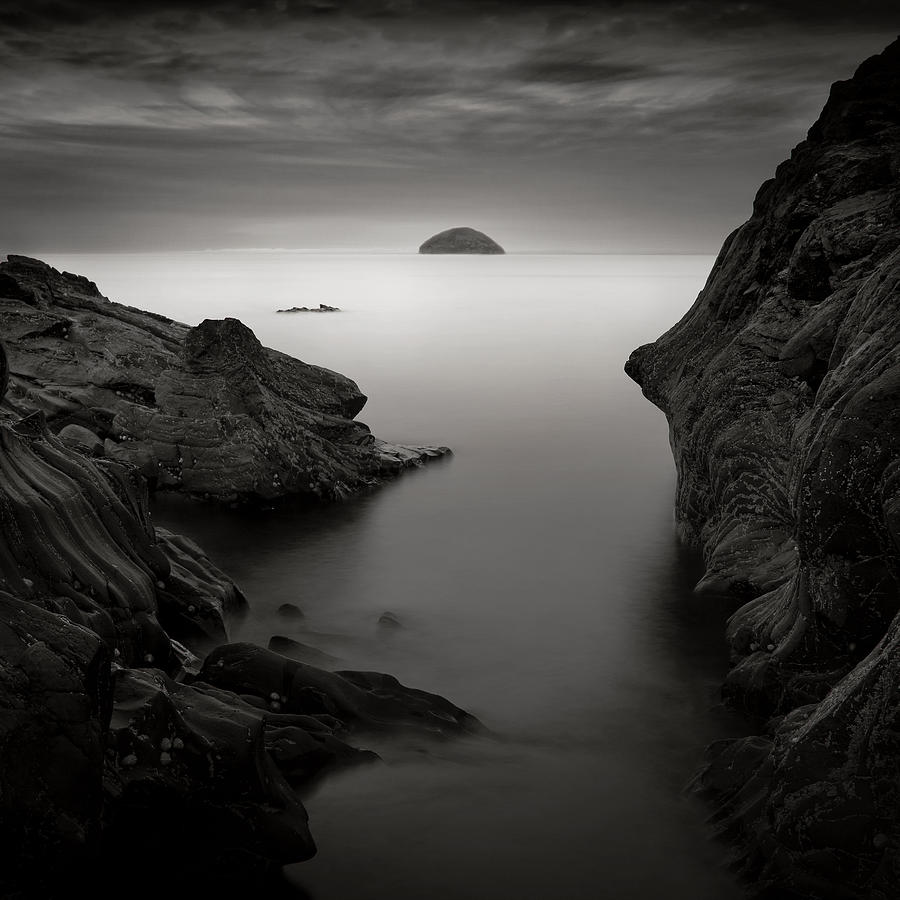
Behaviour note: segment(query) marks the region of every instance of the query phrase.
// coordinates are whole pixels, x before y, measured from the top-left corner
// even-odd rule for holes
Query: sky
[[[834,80],[850,77],[860,61],[884,48],[900,31],[900,13],[882,0],[846,2],[613,2],[529,3],[510,0],[194,0],[132,0],[4,0],[0,16],[0,253],[156,251],[251,247],[413,250],[431,234],[456,224],[480,228],[513,252],[716,252],[726,234],[748,217],[754,193],[815,120]]]

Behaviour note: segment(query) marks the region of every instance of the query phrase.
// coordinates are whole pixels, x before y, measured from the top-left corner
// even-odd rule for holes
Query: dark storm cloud
[[[294,207],[306,215],[326,215],[330,205],[355,204],[363,211],[389,187],[416,197],[446,183],[444,203],[459,197],[459,184],[485,202],[508,202],[498,193],[543,187],[551,203],[571,183],[593,184],[602,170],[641,181],[647,171],[679,173],[713,160],[732,159],[736,175],[745,171],[754,146],[757,161],[776,162],[814,118],[832,79],[849,75],[855,63],[890,40],[892,9],[885,3],[864,2],[827,8],[802,2],[699,3],[515,3],[504,0],[370,0],[231,2],[30,1],[0,12],[0,158],[12,203],[21,207],[0,229],[3,242],[47,228],[55,191],[73,215],[78,203],[92,208],[183,210],[202,217],[231,197],[237,214],[265,220],[270,210]],[[35,196],[41,196],[45,219],[32,216]],[[704,187],[684,180],[684,193]]]

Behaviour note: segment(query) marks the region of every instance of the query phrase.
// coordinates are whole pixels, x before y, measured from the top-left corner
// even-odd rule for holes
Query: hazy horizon
[[[4,219],[0,226],[0,248],[30,253],[255,248],[414,251],[428,236],[457,224],[487,232],[510,252],[715,253],[726,235],[748,217],[755,192],[816,119],[833,81],[849,77],[861,62],[895,38],[900,22],[892,4],[878,1],[828,7],[808,2],[626,2],[512,3],[507,0],[364,0],[246,3],[235,0],[137,2],[126,7],[103,0],[36,0],[5,5],[0,28],[0,163],[4,172]]]

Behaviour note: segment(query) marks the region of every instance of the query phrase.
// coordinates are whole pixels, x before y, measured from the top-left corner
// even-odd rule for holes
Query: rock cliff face
[[[52,431],[73,434],[71,426],[79,426],[80,441],[90,440],[83,428],[100,437],[106,457],[136,465],[154,487],[217,500],[243,502],[269,501],[292,494],[330,498],[346,497],[402,470],[448,451],[437,447],[401,447],[377,440],[365,425],[353,420],[367,400],[355,383],[343,376],[263,347],[250,330],[236,319],[206,320],[194,328],[107,300],[86,277],[62,273],[37,260],[13,255],[0,266],[0,338],[7,344],[9,377],[6,407],[20,416],[40,409]]]
[[[490,237],[483,233],[474,229],[466,227],[455,227],[441,232],[431,237],[420,246],[419,253],[424,254],[504,254],[504,249]]]
[[[851,80],[835,84],[820,118],[756,197],[751,219],[727,238],[706,285],[686,317],[657,341],[635,351],[625,369],[668,417],[678,476],[676,519],[680,534],[703,549],[707,573],[696,589],[746,600],[730,620],[728,635],[735,664],[726,684],[726,696],[760,716],[774,716],[766,736],[716,745],[697,783],[718,803],[718,821],[724,833],[741,841],[743,870],[764,890],[795,897],[894,898],[900,866],[900,696],[896,689],[900,672],[900,354],[900,41],[862,65]]]

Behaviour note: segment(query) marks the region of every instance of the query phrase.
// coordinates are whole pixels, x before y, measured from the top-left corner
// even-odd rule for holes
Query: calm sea
[[[356,501],[320,511],[282,512],[249,522],[242,515],[160,504],[155,519],[194,536],[241,584],[254,609],[236,637],[265,642],[272,633],[287,633],[340,658],[342,667],[389,671],[408,684],[441,693],[480,717],[498,737],[433,745],[415,738],[377,746],[386,762],[332,778],[306,799],[320,854],[288,872],[291,881],[317,900],[599,900],[728,900],[739,895],[704,824],[705,809],[681,791],[705,744],[740,727],[717,706],[717,688],[726,666],[721,627],[726,613],[690,596],[698,561],[676,545],[671,522],[674,477],[665,420],[621,371],[631,349],[658,336],[684,313],[706,280],[711,256],[585,256],[421,257],[416,255],[238,251],[126,256],[50,255],[48,263],[92,278],[109,297],[195,324],[206,317],[239,317],[266,344],[354,378],[370,399],[360,416],[381,437],[398,442],[447,444],[455,455]],[[277,308],[323,303],[340,307],[340,313],[277,315]],[[304,628],[283,624],[274,611],[288,601],[305,611]],[[376,623],[382,611],[392,611],[405,627],[386,631]]]

